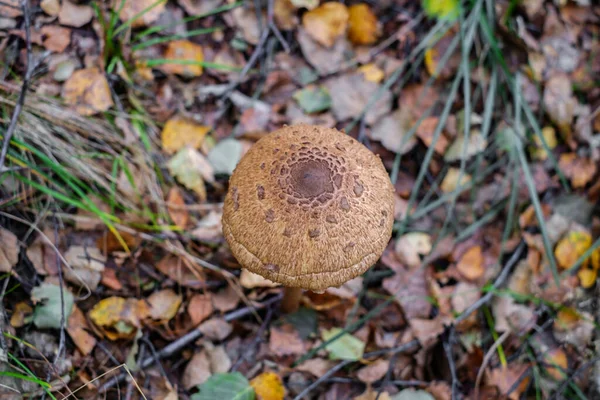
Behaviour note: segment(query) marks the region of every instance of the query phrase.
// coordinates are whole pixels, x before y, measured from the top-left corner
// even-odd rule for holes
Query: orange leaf
[[[106,78],[103,72],[96,67],[92,67],[75,71],[71,76],[64,84],[62,92],[62,96],[66,104],[74,105],[77,112],[87,116],[106,111],[114,104],[111,96],[111,92]]]
[[[571,231],[557,243],[554,253],[559,267],[567,269],[572,267],[580,256],[588,250],[592,243],[592,239],[589,233],[579,231]]]
[[[180,190],[175,186],[170,189],[167,198],[167,208],[169,215],[173,221],[175,225],[182,229],[186,227],[189,219],[189,215],[188,211],[185,207],[185,202],[183,198],[181,190]]]
[[[545,368],[546,371],[554,380],[561,381],[568,375],[566,375],[568,367],[568,359],[566,354],[564,350],[560,348],[556,348],[543,352],[542,356],[544,363],[548,365]]]
[[[581,188],[586,186],[595,175],[597,171],[597,165],[591,158],[580,157],[575,153],[565,153],[567,154],[562,154],[559,160],[559,166],[564,174],[571,180],[571,183],[574,188]]]
[[[202,46],[198,45],[187,40],[170,41],[163,57],[169,60],[177,60],[192,63],[196,62],[196,64],[187,65],[175,63],[162,65],[161,68],[166,74],[176,74],[188,77],[193,77],[200,76],[204,70],[201,64],[204,59]]]
[[[345,33],[348,25],[349,15],[347,7],[343,4],[336,2],[328,2],[304,14],[302,20],[303,26],[311,37],[320,44],[326,47],[332,47],[336,40]]]
[[[210,127],[198,124],[190,120],[179,117],[174,117],[167,121],[161,133],[162,146],[167,154],[173,154],[185,146],[189,146],[198,149],[201,145],[206,135],[210,131]]]
[[[285,395],[285,390],[281,378],[276,374],[272,372],[266,372],[259,375],[250,381],[250,385],[254,388],[258,400],[283,400]]]
[[[480,246],[475,246],[467,250],[458,263],[457,266],[458,271],[466,278],[470,280],[475,280],[479,278],[483,275],[484,271],[483,262],[483,255],[482,250]]]
[[[349,16],[349,22],[348,37],[353,44],[360,45],[368,45],[374,43],[377,39],[379,35],[379,28],[377,18],[367,4],[361,3],[350,6],[348,10]]]

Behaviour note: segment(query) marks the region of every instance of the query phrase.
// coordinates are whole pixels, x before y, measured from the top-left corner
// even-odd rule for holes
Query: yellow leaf
[[[578,271],[578,278],[579,276],[581,286],[586,289],[590,288],[595,284],[597,277],[597,270],[583,268]]]
[[[592,243],[592,239],[589,233],[579,231],[571,231],[557,243],[555,250],[555,257],[559,266],[563,269],[571,268],[580,256],[588,250]]]
[[[460,7],[460,0],[423,0],[423,7],[427,15],[431,17],[436,17],[440,19],[454,20],[459,17]]]
[[[161,69],[168,74],[177,74],[186,77],[193,77],[200,76],[203,71],[202,63],[204,59],[203,54],[202,46],[198,45],[187,40],[177,40],[169,42],[163,58],[170,60],[176,60],[180,63],[166,64],[162,65]]]
[[[33,310],[31,306],[29,306],[26,302],[22,301],[22,302],[17,303],[14,310],[10,320],[10,324],[12,327],[19,328],[25,325],[25,321],[28,316],[32,314]]]
[[[530,147],[530,153],[533,158],[539,160],[547,160],[548,155],[539,136],[535,134],[534,139],[534,145]],[[551,125],[543,128],[541,132],[544,139],[549,149],[554,149],[558,143],[557,141],[555,129]]]
[[[184,147],[187,146],[197,149],[200,147],[206,135],[210,130],[211,128],[207,126],[197,124],[190,120],[180,117],[174,117],[167,121],[161,133],[162,146],[166,153],[172,154]]]
[[[327,2],[311,11],[304,13],[302,20],[303,26],[311,37],[320,44],[326,47],[331,47],[339,37],[345,33],[347,28],[349,17],[349,13],[347,7],[343,4],[336,2]]]
[[[545,370],[554,380],[561,381],[568,375],[566,375],[568,367],[568,359],[566,354],[563,349],[559,348],[555,348],[547,351],[542,354],[544,362],[547,366]]]
[[[89,116],[99,112],[103,112],[109,109],[114,104],[112,99],[109,85],[104,73],[95,67],[75,71],[71,76],[64,84],[62,92],[62,96],[66,104],[74,105],[77,112],[83,115]]]
[[[373,43],[379,38],[379,27],[377,18],[367,4],[359,3],[349,7],[348,11],[349,15],[349,20],[348,37],[353,44],[360,45],[368,45]]]
[[[272,372],[266,372],[259,375],[250,381],[250,385],[254,388],[258,400],[283,400],[285,395],[285,390],[280,377],[276,374]]]
[[[428,48],[425,52],[424,57],[424,61],[426,69],[430,76],[434,77],[437,75],[435,74],[437,67],[437,61],[438,53],[436,49],[434,48]]]
[[[125,299],[121,297],[113,296],[102,300],[95,305],[89,313],[89,317],[103,332],[109,339],[114,340],[123,338],[130,339],[134,337],[138,328],[142,325],[140,321],[146,317],[149,312],[148,307],[145,302],[132,298]]]
[[[380,82],[384,79],[385,75],[384,71],[375,64],[374,63],[370,63],[362,66],[357,70],[364,75],[365,80],[376,83]]]
[[[440,186],[442,192],[447,193],[453,192],[460,186],[464,186],[468,184],[471,180],[471,176],[463,171],[463,173],[459,184],[460,168],[451,167],[446,174]],[[461,191],[465,190],[464,187]]]

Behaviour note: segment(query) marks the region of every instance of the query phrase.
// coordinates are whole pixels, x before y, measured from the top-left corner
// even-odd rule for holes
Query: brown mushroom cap
[[[225,200],[222,223],[224,235],[230,246],[233,254],[243,267],[268,279],[290,287],[297,287],[318,291],[341,284],[363,273],[378,260],[390,239],[394,218],[394,189],[380,158],[354,139],[338,130],[302,124],[284,127],[260,139],[241,159],[230,179],[229,190]]]

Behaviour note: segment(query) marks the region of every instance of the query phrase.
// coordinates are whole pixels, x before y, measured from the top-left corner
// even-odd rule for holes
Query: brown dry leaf
[[[239,296],[236,291],[233,287],[228,285],[225,289],[220,290],[220,291],[213,295],[213,304],[215,309],[223,313],[230,311],[236,308],[240,300]]]
[[[508,395],[509,400],[518,400],[529,384],[530,378],[526,377],[520,382],[516,388],[513,387],[516,382],[521,378],[522,374],[526,372],[529,367],[525,364],[519,364],[511,363],[507,368],[502,367],[490,370],[486,370],[486,380],[488,385],[497,387],[501,394]],[[511,389],[515,389],[510,394],[506,393]]]
[[[306,361],[296,367],[296,370],[304,372],[311,374],[315,377],[319,377],[323,376],[326,372],[330,370],[332,366],[332,361],[319,358],[313,358]]]
[[[574,118],[577,101],[573,95],[571,80],[568,75],[560,73],[553,76],[546,82],[546,86],[543,95],[543,103],[547,114],[558,127],[560,132],[567,141],[571,141],[571,124]]]
[[[201,324],[198,328],[205,336],[208,340],[216,340],[220,341],[225,339],[232,332],[233,328],[230,324],[221,318],[211,318]]]
[[[65,279],[73,284],[82,286],[87,285],[92,291],[96,290],[101,279],[102,273],[105,269],[106,257],[101,253],[99,249],[95,247],[71,246],[64,254],[65,259],[72,268],[64,268]]]
[[[40,8],[47,14],[51,16],[57,16],[59,13],[61,8],[60,1],[58,0],[41,0],[40,4]]]
[[[443,333],[444,329],[443,319],[439,318],[431,320],[426,319],[412,318],[414,319],[409,319],[409,323],[414,336],[416,337],[424,348],[427,348],[437,342],[437,337]]]
[[[460,281],[456,286],[452,295],[451,302],[453,308],[456,313],[460,314],[466,310],[470,306],[476,302],[481,297],[480,290],[479,286],[471,283]]]
[[[106,111],[114,105],[109,85],[104,73],[96,67],[92,67],[75,71],[68,80],[64,83],[62,91],[62,96],[66,104],[73,105],[78,113],[87,116]]]
[[[295,28],[298,24],[297,10],[291,0],[275,0],[273,6],[273,12],[275,21],[277,25],[280,29],[287,30],[291,30]]]
[[[285,388],[281,379],[276,373],[270,372],[264,372],[251,380],[250,385],[254,389],[258,400],[283,400],[286,393]]]
[[[240,277],[240,283],[244,288],[251,289],[259,287],[276,287],[281,284],[276,283],[265,278],[260,275],[253,273],[246,269],[242,269]]]
[[[347,58],[347,54],[351,51],[351,44],[344,36],[335,42],[333,47],[329,48],[321,45],[312,39],[307,31],[300,27],[297,34],[297,39],[305,58],[317,71],[321,76],[332,74],[340,70],[344,64]]]
[[[203,383],[211,377],[212,373],[210,367],[210,360],[206,351],[202,349],[202,351],[195,353],[185,368],[182,378],[182,386],[187,390]]]
[[[525,305],[516,303],[516,302],[512,297],[503,296],[496,298],[492,304],[492,308],[495,324],[495,329],[500,332],[510,331],[519,334],[527,331],[533,327],[535,323],[535,315],[532,309]]]
[[[415,133],[424,144],[428,147],[432,145],[434,137],[435,130],[437,126],[439,119],[438,117],[427,117],[422,120]],[[435,143],[434,149],[438,154],[443,155],[446,151],[450,143],[442,131]],[[410,111],[414,114],[413,110]]]
[[[348,37],[353,44],[360,45],[370,45],[377,41],[380,33],[379,23],[376,16],[368,5],[363,3],[351,5],[348,9],[349,16],[348,25]]]
[[[19,328],[25,325],[25,321],[27,317],[31,315],[33,311],[32,307],[25,301],[22,301],[16,304],[10,319],[10,325],[15,328]]]
[[[257,45],[259,43],[261,34],[261,27],[258,21],[256,10],[252,7],[237,7],[229,13],[233,19],[236,25],[240,30],[244,40],[253,45]]]
[[[277,356],[297,355],[304,354],[306,347],[295,328],[291,324],[287,324],[280,327],[273,327],[270,332],[269,347],[270,352]]]
[[[114,232],[108,231],[101,237],[96,241],[96,246],[102,250],[104,254],[109,254],[117,252],[121,252],[125,251],[124,247],[122,242],[124,242],[130,250],[135,249],[141,242],[141,237],[128,232],[122,231],[117,231],[120,237],[119,239]]]
[[[576,348],[586,348],[591,342],[595,329],[594,319],[591,314],[584,312],[577,313],[573,309],[567,308],[563,308],[558,312],[553,325],[555,335],[557,340],[571,344]]]
[[[187,40],[175,40],[169,42],[164,54],[164,58],[168,60],[184,60],[187,62],[195,62],[198,64],[183,65],[185,64],[165,64],[160,67],[161,70],[167,74],[175,74],[190,78],[202,75],[203,69],[202,63],[204,59],[202,46],[199,45]]]
[[[76,306],[74,306],[67,322],[67,331],[80,352],[85,356],[89,355],[95,346],[97,342],[96,338],[88,332],[89,328],[88,323],[82,311]]]
[[[345,33],[348,25],[349,15],[347,7],[343,4],[335,2],[327,2],[312,10],[305,13],[302,18],[302,22],[303,26],[311,37],[320,44],[326,47],[332,47],[336,40]]]
[[[106,268],[102,274],[101,283],[105,286],[113,290],[118,291],[122,290],[123,285],[117,276],[115,269],[111,268]]]
[[[366,390],[361,395],[357,396],[354,397],[353,400],[392,400],[388,392],[385,391],[381,392],[378,390],[373,390],[372,386],[367,386]]]
[[[362,368],[357,372],[357,376],[360,381],[364,383],[371,384],[383,378],[387,372],[389,368],[389,360],[380,359]]]
[[[131,27],[134,28],[148,26],[157,20],[165,9],[166,1],[157,2],[156,0],[125,0],[124,4],[122,4],[122,0],[116,0],[112,9],[120,10],[119,17],[123,22],[132,20]],[[139,16],[133,20],[132,19],[137,16]]]
[[[79,28],[85,25],[91,21],[94,15],[94,12],[91,6],[85,5],[74,4],[67,0],[63,0],[61,9],[58,15],[59,24],[63,25]]]
[[[474,246],[465,252],[457,264],[457,268],[460,273],[466,278],[470,280],[476,280],[483,276],[484,272],[484,260],[482,251],[481,246]]]
[[[47,25],[39,29],[43,39],[43,46],[47,49],[51,51],[60,53],[66,50],[70,43],[71,39],[71,30],[63,27],[51,25],[52,26]]]
[[[447,382],[441,381],[434,381],[429,384],[426,390],[433,396],[435,400],[452,400],[452,391],[451,387]]]
[[[2,5],[0,2],[0,16],[10,18],[14,18],[18,17],[22,15],[22,11],[20,5],[20,0],[3,0]]]
[[[332,99],[332,111],[337,120],[341,121],[360,116],[364,112],[365,108],[370,101],[373,93],[377,92],[381,89],[380,85],[366,80],[362,74],[358,73],[353,73],[332,78],[326,81],[325,85],[329,92]],[[365,121],[368,125],[372,125],[379,121],[382,117],[390,112],[392,104],[392,95],[390,91],[386,89],[381,91],[381,95],[369,110],[365,113]]]
[[[398,108],[409,108],[413,113],[413,118],[415,121],[419,119],[426,110],[435,105],[439,97],[438,89],[434,86],[427,86],[420,84],[409,84],[403,88],[398,99]]]
[[[131,298],[126,299],[121,297],[113,296],[99,301],[88,314],[90,318],[103,332],[110,340],[125,339],[130,339],[134,337],[137,331],[141,326],[141,320],[146,318],[149,313],[148,307],[144,301]]]
[[[220,0],[178,0],[177,3],[190,15],[194,15],[196,16],[201,15],[213,10],[219,6],[223,2]]]
[[[181,229],[185,229],[188,223],[189,219],[189,213],[185,205],[182,192],[178,187],[174,186],[169,191],[167,198],[167,209],[170,217],[175,225]]]
[[[558,347],[556,348],[547,350],[542,352],[542,357],[544,364],[546,364],[545,368],[546,373],[551,376],[554,380],[559,381],[563,380],[567,377],[568,369],[568,360],[567,355],[563,349]]]
[[[392,295],[394,295],[397,302],[401,307],[407,319],[418,318],[428,318],[431,312],[432,304],[427,300],[430,296],[427,279],[427,274],[425,268],[415,268],[411,270],[396,271],[394,276],[384,279],[382,285],[385,290]]]
[[[166,122],[161,134],[162,146],[167,154],[172,154],[187,146],[197,149],[201,146],[207,133],[210,131],[211,127],[198,124],[191,120],[180,116],[177,116],[170,119]]]
[[[206,293],[204,294],[197,294],[192,297],[187,308],[187,312],[191,319],[193,325],[196,326],[209,317],[214,311],[212,302],[212,298],[210,293]]]
[[[455,33],[447,33],[444,37],[437,41],[433,47],[429,48],[425,51],[424,61],[426,69],[430,76],[443,80],[449,79],[456,74],[457,69],[460,64],[460,56],[458,53],[454,53],[445,63],[440,69],[439,63],[445,55],[451,42],[453,41]],[[436,70],[438,73],[436,76]]]
[[[374,63],[370,63],[362,66],[358,68],[358,72],[362,73],[367,81],[376,83],[380,83],[385,77],[385,72]]]
[[[154,320],[158,321],[163,324],[166,323],[176,315],[182,302],[182,296],[169,289],[164,289],[153,293],[147,298],[150,308],[149,316]]]
[[[167,255],[156,264],[156,268],[162,273],[181,285],[186,287],[199,288],[203,286],[205,281],[203,276],[198,273],[196,273],[180,258],[174,255]]]
[[[452,167],[448,169],[448,170],[439,188],[445,193],[450,193],[456,191],[458,187],[463,187],[462,191],[466,190],[465,186],[471,182],[471,175],[464,172],[461,178],[460,169],[458,168]],[[460,182],[458,181],[460,177]]]
[[[432,244],[431,237],[429,234],[422,232],[411,232],[402,236],[397,240],[394,248],[400,262],[401,262],[410,268],[414,268],[421,265],[421,258],[428,255],[432,249]]]
[[[371,136],[372,139],[380,141],[385,148],[391,151],[402,155],[407,153],[413,149],[416,144],[416,140],[413,136],[409,138],[407,136],[413,124],[411,116],[411,111],[406,109],[399,109],[385,116],[375,123],[372,129]]]
[[[548,155],[539,136],[536,135],[533,137],[534,145],[530,146],[529,150],[530,154],[534,159],[539,160],[546,160],[548,157]],[[541,133],[549,149],[554,149],[558,143],[555,130],[552,126],[547,126],[542,129]]]
[[[0,228],[0,272],[6,273],[11,271],[18,261],[20,249],[17,237],[11,232],[3,228]]]
[[[216,242],[222,239],[222,211],[216,211],[212,210],[200,220],[194,229],[189,233],[191,237],[197,240],[207,242]]]
[[[593,179],[597,171],[597,163],[592,160],[592,159],[584,157],[580,157],[575,153],[565,153],[560,156],[559,162],[559,166],[564,175],[570,179],[573,188],[583,188]]]

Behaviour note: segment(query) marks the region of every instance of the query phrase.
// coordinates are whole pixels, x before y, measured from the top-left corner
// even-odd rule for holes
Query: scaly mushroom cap
[[[222,220],[224,234],[233,254],[243,267],[270,280],[288,286],[320,291],[332,286],[338,286],[363,273],[378,260],[390,239],[394,218],[394,189],[380,158],[354,139],[338,130],[301,124],[282,128],[260,139],[241,159],[230,179]]]

